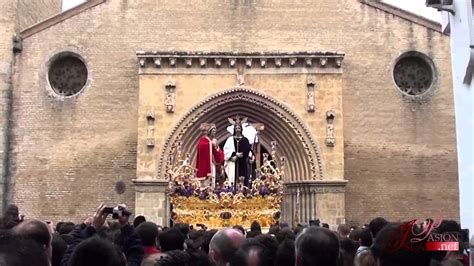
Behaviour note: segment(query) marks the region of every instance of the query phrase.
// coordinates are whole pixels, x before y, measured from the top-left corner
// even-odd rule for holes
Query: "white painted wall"
[[[470,80],[470,84],[464,83],[469,60],[474,60],[474,54],[470,55],[474,48],[470,48],[470,45],[474,44],[474,34],[473,29],[471,0],[454,0],[455,16],[443,11],[443,16],[449,16],[449,22],[451,41],[451,46],[453,77],[453,85],[455,101],[456,130],[457,138],[460,201],[461,227],[470,229],[470,234],[474,235],[474,81],[471,74]]]

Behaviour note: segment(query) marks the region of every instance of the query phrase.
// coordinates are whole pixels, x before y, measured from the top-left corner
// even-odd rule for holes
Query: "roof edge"
[[[396,16],[409,21],[428,28],[443,34],[441,24],[427,18],[411,12],[386,3],[379,0],[358,0],[360,3],[365,4],[371,7],[378,9]]]
[[[87,0],[87,1],[76,6],[70,9],[64,11],[44,20],[37,23],[22,30],[20,33],[21,39],[25,39],[35,34],[51,27],[59,23],[79,14],[102,3],[106,2],[106,0]]]

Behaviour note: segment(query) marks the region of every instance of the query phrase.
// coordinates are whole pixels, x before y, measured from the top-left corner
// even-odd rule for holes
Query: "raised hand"
[[[92,223],[91,225],[97,230],[98,230],[103,227],[104,224],[108,215],[107,213],[104,213],[105,204],[102,202],[97,209],[96,212],[93,217]]]

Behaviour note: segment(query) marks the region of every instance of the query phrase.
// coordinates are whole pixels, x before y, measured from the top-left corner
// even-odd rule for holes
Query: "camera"
[[[122,215],[125,216],[130,216],[131,214],[129,211],[120,206],[115,206],[117,207],[104,207],[103,212],[103,213],[108,214],[112,214],[112,219],[118,219],[119,217],[119,211],[122,211]]]

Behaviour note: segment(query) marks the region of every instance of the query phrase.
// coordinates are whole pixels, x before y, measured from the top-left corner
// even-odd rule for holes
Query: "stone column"
[[[329,181],[321,180],[316,181],[303,181],[284,183],[285,191],[282,206],[281,222],[287,222],[291,225],[296,225],[297,223],[308,224],[310,220],[318,219],[322,222],[334,226],[345,222],[345,187],[348,180],[333,180]]]
[[[168,185],[168,181],[164,180],[142,180],[134,179],[135,189],[135,215],[142,215],[146,217],[147,221],[151,221],[159,225],[168,226],[170,217],[169,214],[169,201],[167,191]]]

